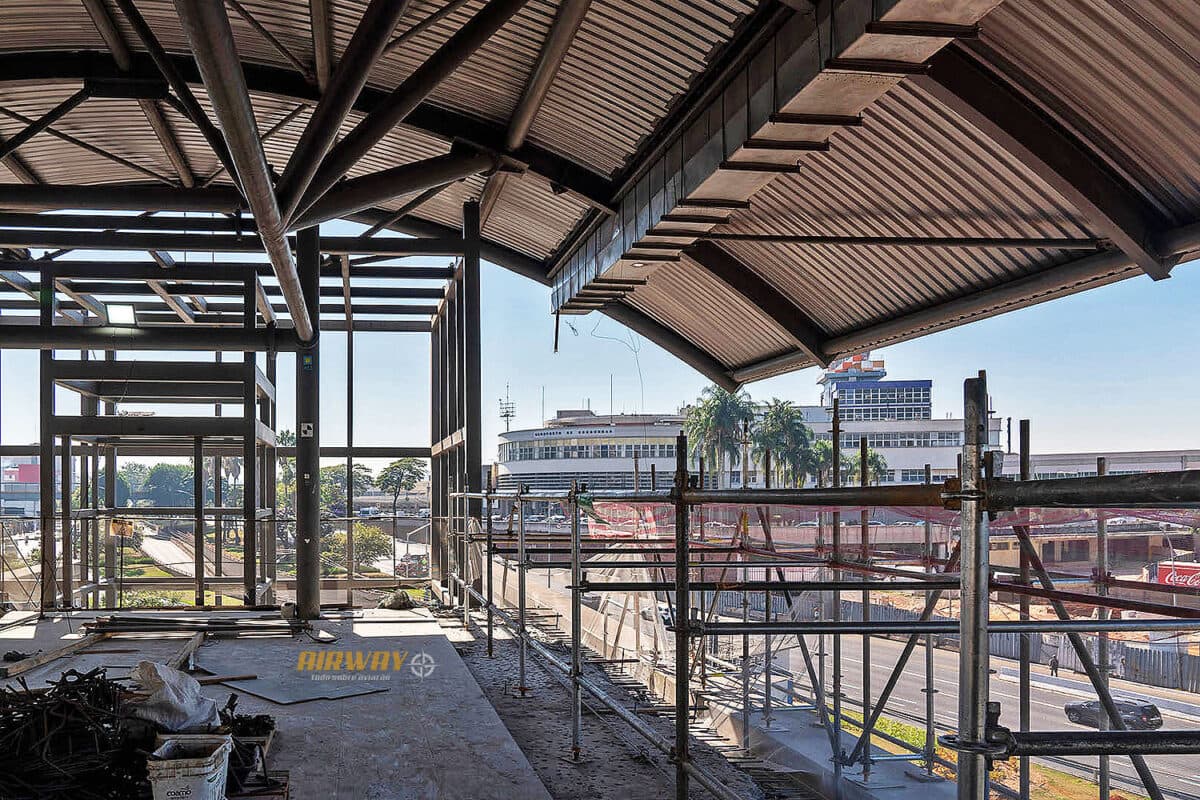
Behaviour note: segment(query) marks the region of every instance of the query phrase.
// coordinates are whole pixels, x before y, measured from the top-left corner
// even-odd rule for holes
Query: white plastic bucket
[[[226,778],[230,753],[232,749],[232,738],[228,735],[172,735],[158,737],[154,754],[163,758],[148,759],[147,766],[154,800],[225,800]]]

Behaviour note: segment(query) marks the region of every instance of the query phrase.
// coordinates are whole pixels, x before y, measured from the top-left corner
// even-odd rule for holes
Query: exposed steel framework
[[[207,445],[240,449],[247,463],[272,463],[274,375],[255,372],[257,353],[296,352],[298,495],[297,600],[303,616],[318,615],[319,333],[323,330],[431,333],[436,578],[460,582],[464,615],[471,606],[470,538],[483,504],[496,499],[479,485],[480,261],[491,261],[549,287],[555,314],[601,312],[646,336],[725,388],[1138,275],[1160,280],[1200,248],[1200,147],[1191,124],[1200,114],[1195,62],[1200,11],[1169,0],[786,0],[443,0],[428,2],[309,0],[13,0],[0,4],[0,347],[41,350],[42,465],[61,459],[69,481],[72,442],[82,439],[95,510],[98,462],[122,441],[172,439],[201,463]],[[964,599],[958,748],[961,799],[983,800],[991,757],[1063,751],[1132,755],[1151,797],[1162,797],[1139,754],[1192,745],[1101,731],[1099,737],[1043,738],[997,730],[987,694],[988,511],[1015,505],[1148,507],[1200,502],[1195,474],[1000,483],[986,474],[976,424],[984,412],[982,377],[967,384],[963,480],[955,487],[913,487],[911,501],[961,504],[964,516],[958,587]],[[905,504],[905,495],[862,487],[736,495],[692,490],[684,461],[659,499],[677,506],[670,587],[676,616],[676,675],[691,671],[690,636],[797,634],[795,621],[697,622],[689,612],[689,507],[707,502]],[[62,575],[43,583],[41,606],[75,603],[68,484],[55,540],[53,471],[43,469],[43,576]],[[113,374],[125,365],[55,356],[53,351],[228,350],[241,364],[165,367],[141,381]],[[144,400],[240,401],[243,417],[135,422],[98,411],[133,383]],[[831,634],[835,663],[843,634],[894,632],[928,636],[940,625],[841,620],[839,603],[814,631]],[[1050,626],[1070,633],[1117,729],[1103,673],[1078,642],[1078,630],[1122,630],[1126,620],[1068,621],[1012,623],[1015,632]],[[693,779],[724,795],[688,758],[686,714],[676,713],[676,741],[650,740],[675,755],[681,797]],[[874,707],[867,687],[863,739],[846,754],[833,732],[834,767],[871,764],[872,715],[884,706],[890,685]],[[1066,600],[1029,547],[1021,574],[1027,595]],[[829,585],[836,596],[863,567],[843,554],[835,511]],[[823,725],[841,731],[843,691],[835,668],[828,716],[821,681],[813,681]],[[84,394],[87,413],[67,420],[53,413],[55,385]],[[581,673],[578,651],[566,670],[574,693],[572,750],[578,754]],[[266,571],[250,537],[243,591],[249,603]],[[357,237],[322,237],[315,226],[338,217],[370,226]],[[83,260],[78,251],[144,251],[144,261]],[[270,499],[249,491],[241,512],[250,530]],[[569,549],[576,587],[582,586],[577,512]],[[446,256],[448,267],[404,266],[405,257]],[[266,254],[267,261],[217,261],[230,253]],[[688,707],[688,682],[677,681],[676,711]],[[175,259],[180,253],[211,254],[211,264]],[[202,375],[181,391],[179,368]],[[109,318],[128,305],[134,326]],[[197,537],[207,510],[196,507]]]

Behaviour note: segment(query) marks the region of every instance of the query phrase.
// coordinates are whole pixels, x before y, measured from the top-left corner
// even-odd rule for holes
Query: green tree
[[[719,475],[718,486],[727,486],[729,467],[736,466],[741,460],[741,437],[744,424],[752,419],[754,410],[749,394],[745,392],[730,393],[712,384],[705,388],[695,404],[685,408],[684,431],[688,438],[693,457],[705,457],[709,464],[716,467]]]
[[[376,526],[356,524],[354,528],[354,559],[358,568],[355,572],[364,572],[363,566],[372,568],[375,562],[391,558],[394,546],[393,539]],[[342,530],[330,530],[321,536],[322,566],[322,574],[326,575],[345,568],[346,542],[346,532]]]
[[[277,462],[277,470],[276,477],[277,481],[276,492],[277,507],[282,511],[293,513],[294,511],[296,484],[295,457],[278,457]],[[277,435],[277,444],[282,447],[293,447],[296,443],[295,433],[289,429],[283,429]]]
[[[159,463],[150,468],[143,483],[143,495],[155,506],[186,506],[192,504],[193,494],[193,471],[191,465]]]
[[[320,468],[320,500],[322,511],[331,512],[336,508],[345,508],[347,488],[346,464]],[[358,496],[370,490],[374,484],[374,479],[369,468],[362,464],[355,463],[353,467],[353,495]],[[347,515],[351,509],[346,508]]]
[[[752,435],[752,454],[757,463],[764,464],[767,451],[771,452],[772,485],[793,487],[802,486],[810,475],[815,475],[816,465],[813,449],[813,433],[804,423],[801,409],[789,401],[774,398],[769,402]]]
[[[149,473],[151,467],[141,463],[134,462],[123,464],[118,470],[118,478],[126,483],[129,489],[131,497],[137,497],[143,492],[144,484]]]
[[[812,447],[813,468],[817,484],[821,486],[830,486],[832,482],[832,471],[833,447],[830,440],[822,439],[815,442]]]
[[[124,507],[129,505],[131,494],[129,485],[118,471],[116,486],[115,503],[117,507]],[[97,495],[102,505],[105,501],[106,474],[104,470],[98,472]],[[83,507],[81,489],[78,483],[72,492],[72,507],[76,509]],[[90,505],[90,492],[88,500]]]
[[[878,485],[887,477],[888,467],[885,456],[870,448],[867,453],[868,484]],[[861,481],[861,464],[859,452],[843,455],[841,463],[843,485],[859,485]]]
[[[424,480],[427,474],[427,467],[424,460],[416,458],[402,458],[392,462],[380,472],[376,480],[376,486],[392,495],[392,516],[396,517],[398,500],[401,493],[411,491],[419,481]]]

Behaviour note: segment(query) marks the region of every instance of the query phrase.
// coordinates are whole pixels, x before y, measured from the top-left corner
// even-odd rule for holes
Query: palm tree
[[[768,450],[772,457],[771,469],[774,486],[801,486],[816,469],[813,450],[813,433],[804,423],[801,410],[791,402],[775,398],[768,403],[765,411],[757,426],[753,439],[753,458],[763,465]]]
[[[753,417],[754,409],[749,395],[745,392],[730,393],[712,384],[705,388],[695,404],[685,410],[684,431],[688,438],[694,458],[703,457],[718,470],[718,487],[727,487],[729,468],[740,463],[740,433],[744,424]]]
[[[872,449],[868,449],[867,456],[868,484],[879,485],[888,474],[888,466],[886,460],[883,455]],[[861,466],[858,452],[843,456],[841,464],[842,470],[842,485],[858,485],[861,480]]]

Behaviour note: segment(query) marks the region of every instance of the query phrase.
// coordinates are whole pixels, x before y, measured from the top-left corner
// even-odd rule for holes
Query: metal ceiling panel
[[[701,267],[685,257],[676,263],[662,263],[648,276],[647,283],[625,297],[628,303],[657,321],[676,331],[729,367],[750,363],[794,350],[795,343],[786,332],[759,309]]]
[[[982,41],[1018,70],[1016,82],[1039,95],[1054,114],[1086,140],[1173,224],[1184,224],[1200,217],[1200,139],[1196,135],[1196,120],[1200,118],[1200,17],[1194,3],[1171,0],[1075,0],[1065,3],[1048,3],[1037,0],[1009,0],[984,20]]]
[[[640,142],[649,134],[674,101],[691,85],[718,46],[731,36],[739,21],[754,8],[754,3],[687,1],[649,4],[627,0],[594,0],[529,135],[532,140],[609,174],[623,166]]]
[[[829,152],[803,154],[800,173],[779,177],[756,194],[748,212],[737,213],[721,232],[814,234],[827,236],[1091,238],[1083,220],[1038,177],[911,85],[901,84],[869,109],[862,126],[835,133]],[[925,307],[979,288],[1017,278],[1072,257],[1062,251],[907,247],[856,247],[725,242],[721,243],[811,315],[829,334],[836,335],[911,309]]]

